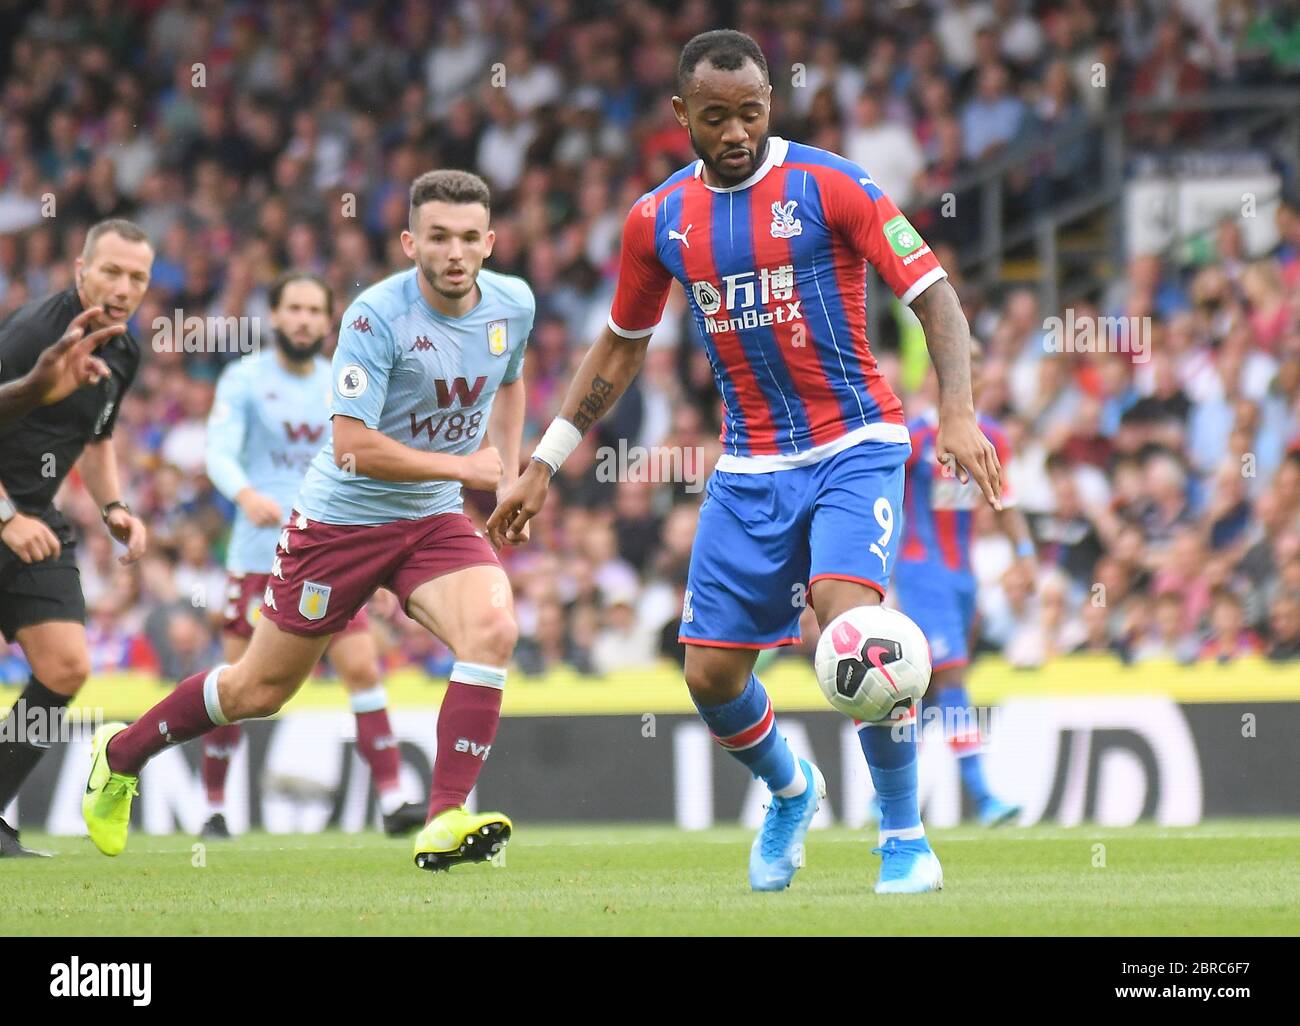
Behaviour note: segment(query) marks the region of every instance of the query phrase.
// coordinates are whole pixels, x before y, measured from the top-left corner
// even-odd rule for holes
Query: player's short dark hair
[[[458,204],[480,203],[490,212],[490,190],[486,182],[476,174],[461,170],[441,169],[424,173],[417,177],[411,185],[409,220],[411,228],[415,225],[417,211],[424,203],[437,201]]]
[[[321,276],[309,271],[298,269],[289,269],[278,275],[269,288],[268,295],[271,310],[279,309],[284,291],[288,285],[301,281],[307,281],[322,289],[326,298],[326,314],[332,317],[334,309],[334,295],[332,287]]]
[[[132,221],[119,218],[113,218],[101,221],[95,224],[88,230],[82,250],[82,260],[90,260],[99,239],[108,234],[115,234],[129,242],[143,242],[153,247],[146,232]]]
[[[769,76],[768,65],[761,49],[756,41],[747,34],[735,30],[721,29],[700,33],[688,41],[682,50],[677,71],[677,89],[679,94],[684,93],[686,85],[700,62],[706,60],[716,69],[726,71],[740,70],[746,60],[753,61],[761,71],[765,82]]]

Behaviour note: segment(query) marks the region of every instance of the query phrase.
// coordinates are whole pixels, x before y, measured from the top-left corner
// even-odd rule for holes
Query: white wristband
[[[582,441],[582,434],[573,424],[563,418],[556,418],[550,424],[533,453],[531,458],[547,464],[553,474],[557,472],[560,466]]]

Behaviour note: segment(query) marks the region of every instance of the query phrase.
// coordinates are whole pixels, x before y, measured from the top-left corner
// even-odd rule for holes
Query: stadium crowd
[[[1155,255],[1138,257],[1109,291],[1073,308],[1076,323],[1098,315],[1150,317],[1150,356],[1052,352],[1034,291],[987,291],[961,279],[956,253],[978,230],[978,217],[941,218],[935,198],[983,159],[1060,126],[1077,125],[1119,100],[1300,76],[1300,16],[1284,3],[897,2],[864,0],[606,5],[567,1],[373,4],[45,0],[32,14],[9,5],[0,16],[0,315],[67,285],[87,225],[108,216],[133,218],[157,244],[151,289],[132,326],[146,357],[114,433],[131,503],[151,528],[149,555],[125,568],[74,474],[60,502],[82,533],[79,547],[94,673],[134,667],[177,679],[211,663],[224,594],[223,547],[232,509],[204,476],[203,440],[216,377],[231,358],[209,329],[204,352],[156,345],[158,319],[264,317],[270,280],[289,265],[318,271],[336,288],[339,305],[406,262],[399,245],[411,179],[431,166],[476,169],[493,185],[496,246],[488,266],[525,276],[538,298],[527,362],[527,454],[608,312],[623,215],[640,194],[694,156],[668,105],[680,42],[724,21],[757,37],[773,69],[775,132],[841,152],[866,166],[942,253],[984,351],[980,405],[1003,422],[1015,453],[1006,471],[1038,542],[1039,576],[1028,580],[980,512],[975,554],[984,647],[1028,667],[1074,651],[1117,653],[1125,661],[1300,657],[1300,205],[1280,206],[1276,252],[1245,255],[1238,227],[1225,223],[1205,264],[1183,267]],[[529,545],[504,554],[516,591],[522,637],[515,661],[527,675],[562,667],[597,673],[677,656],[676,629],[701,482],[717,456],[718,404],[706,355],[676,290],[639,382],[561,470]],[[441,677],[450,658],[381,591],[370,607],[390,669],[415,664]],[[1069,195],[1097,157],[1085,134],[1038,165],[1019,198],[1033,210]],[[608,468],[619,442],[682,460],[676,482]],[[1206,125],[1192,117],[1134,123],[1134,138],[1157,147],[1191,138]],[[874,341],[885,370],[902,381],[896,331]],[[0,652],[0,680],[26,681],[17,647]],[[903,391],[911,415],[931,403],[929,383]],[[1090,84],[1097,63],[1108,68],[1106,88]]]

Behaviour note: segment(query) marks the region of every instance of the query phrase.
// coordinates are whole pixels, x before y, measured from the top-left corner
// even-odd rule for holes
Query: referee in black
[[[0,382],[17,381],[36,369],[45,350],[62,343],[69,331],[94,328],[112,335],[95,352],[106,373],[0,427],[0,635],[21,647],[33,673],[30,681],[0,727],[0,814],[9,804],[56,735],[62,712],[84,683],[90,668],[84,624],[85,610],[71,527],[52,503],[57,490],[74,466],[100,509],[109,533],[127,547],[121,562],[134,562],[145,552],[146,528],[123,501],[111,436],[121,399],[136,375],[141,350],[124,326],[141,303],[149,283],[154,251],[142,229],[128,221],[113,218],[90,228],[81,256],[75,261],[75,286],[19,308],[0,325]],[[0,819],[0,857],[34,855],[19,843],[16,831]]]

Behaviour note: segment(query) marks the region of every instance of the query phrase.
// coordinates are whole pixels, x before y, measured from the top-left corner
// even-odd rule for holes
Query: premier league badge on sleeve
[[[508,341],[507,320],[501,319],[490,321],[487,326],[487,335],[489,352],[496,357],[502,355],[507,351]]]

